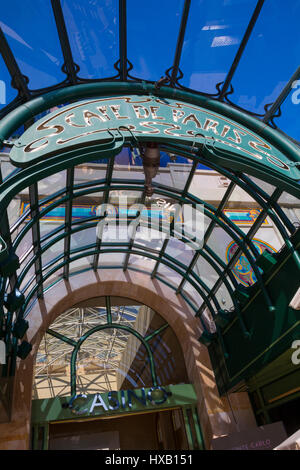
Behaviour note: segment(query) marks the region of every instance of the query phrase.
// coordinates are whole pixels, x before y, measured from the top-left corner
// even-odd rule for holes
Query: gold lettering
[[[172,110],[173,116],[173,120],[176,122],[180,121],[178,120],[181,119],[185,114],[185,112],[183,111],[179,111],[174,109]]]
[[[57,124],[58,125],[47,126],[46,123],[50,121],[48,120],[42,123],[37,127],[37,131],[47,130],[51,129],[55,129],[53,130],[55,131],[48,135],[48,137],[58,134],[64,131],[64,126]]]
[[[147,128],[151,129],[153,130],[148,132],[144,131],[140,131],[143,133],[155,134],[160,133],[159,128],[158,130],[155,126],[154,128],[154,124],[160,124],[162,123],[157,123],[154,121],[155,122],[149,121],[144,121],[140,123],[140,125]]]
[[[211,119],[206,119],[205,123],[204,124],[204,130],[208,131],[211,130],[217,135],[218,135],[218,132],[216,128],[219,124],[219,122]]]
[[[225,124],[221,134],[220,135],[221,137],[225,137],[230,129],[230,126],[226,125]]]
[[[120,108],[120,105],[110,105],[110,107],[112,111],[117,119],[128,119],[128,116],[121,116],[119,112]]]
[[[109,120],[110,120],[110,118],[108,114],[107,113],[107,107],[105,106],[101,106],[96,108],[98,109],[98,110],[104,117],[105,118],[104,121]]]
[[[197,128],[202,128],[202,127],[199,121],[195,115],[196,114],[191,114],[184,118],[184,121],[183,119],[182,124],[186,124],[189,121],[193,121],[196,125]]]
[[[35,152],[42,149],[46,147],[49,143],[48,139],[45,137],[38,139],[34,141],[29,144],[24,148],[24,152],[29,153]],[[37,147],[33,147],[35,143],[45,140],[46,138],[46,141],[42,144]]]
[[[238,129],[233,129],[233,132],[235,136],[235,139],[231,137],[227,137],[228,139],[229,140],[230,140],[235,143],[240,144],[242,141],[242,137],[241,139],[240,133],[243,137],[244,136],[247,134],[244,132],[236,130]]]
[[[159,107],[155,106],[150,106],[151,114],[153,119],[158,119],[163,120],[166,118],[158,116],[157,117],[157,113],[156,115],[158,109],[160,109]]]
[[[141,119],[148,118],[150,114],[148,109],[146,107],[139,105],[133,105],[133,108],[136,115],[138,119]],[[145,113],[144,115],[140,112],[142,111]]]
[[[264,148],[265,149],[271,150],[271,147],[267,144],[262,142],[250,141],[249,144],[252,148],[264,154],[269,155],[269,154],[264,151],[263,150],[259,148],[259,146]]]
[[[84,118],[85,121],[88,126],[91,126],[92,124],[91,119],[97,119],[101,121],[101,122],[105,122],[106,120],[104,117],[94,113],[88,110],[84,110],[83,114]]]
[[[79,125],[74,123],[71,119],[74,118],[74,113],[72,113],[68,115],[65,118],[65,122],[69,125],[73,127],[80,128],[84,128],[87,126],[85,125]]]

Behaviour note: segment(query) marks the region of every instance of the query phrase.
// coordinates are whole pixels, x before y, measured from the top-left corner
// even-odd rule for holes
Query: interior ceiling
[[[42,340],[38,352],[35,367],[35,380],[33,390],[33,398],[40,398],[70,395],[70,357],[74,348],[54,335],[55,333],[72,340],[77,341],[93,327],[107,323],[107,313],[106,308],[97,307],[91,308],[85,307],[83,308],[73,308],[60,315],[51,325],[51,330],[47,331]],[[113,390],[117,390],[117,374],[120,370],[126,378],[127,368],[121,362],[130,334],[124,331],[110,329],[96,332],[86,341],[82,345],[78,356],[76,370],[77,392],[89,393]],[[121,324],[130,327],[134,327],[139,310],[138,306],[116,306],[111,307],[112,320],[114,324]]]

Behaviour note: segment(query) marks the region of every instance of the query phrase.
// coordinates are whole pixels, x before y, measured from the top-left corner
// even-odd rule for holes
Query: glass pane
[[[219,277],[219,276],[214,269],[203,257],[199,257],[197,262],[193,270],[194,273],[201,278],[202,281],[211,289],[216,282]]]
[[[60,82],[65,79],[65,75],[61,70],[63,63],[63,58],[50,1],[40,0],[21,2],[18,0],[14,0],[5,3],[5,7],[1,8],[1,17],[0,24],[20,68],[21,72],[29,78],[29,89],[36,89],[50,86]]]
[[[155,266],[156,262],[156,261],[148,257],[140,255],[135,254],[131,254],[129,258],[129,267],[131,267],[144,271],[152,272]]]
[[[16,250],[16,254],[20,259],[21,262],[23,256],[24,256],[27,252],[32,251],[33,254],[33,248],[32,243],[33,245],[32,236],[32,231],[30,228],[22,239]],[[21,230],[25,225],[23,223],[18,231],[19,233]],[[26,265],[28,263],[29,257],[26,261]]]
[[[233,302],[228,290],[227,289],[223,283],[222,285],[218,291],[216,293],[216,298],[220,305],[220,308],[224,310],[229,310],[233,308]]]
[[[256,4],[256,0],[241,0],[231,1],[217,0],[205,1],[200,0],[196,1],[192,1],[188,20],[186,33],[182,51],[182,55],[180,66],[184,76],[180,83],[190,88],[207,93],[217,93],[216,84],[225,80],[227,74],[233,61]]]
[[[187,297],[195,310],[196,310],[202,305],[203,299],[201,295],[192,285],[187,282],[186,282],[182,291]],[[200,289],[203,291],[201,292],[206,292],[202,290],[204,289]]]
[[[232,238],[230,236],[223,228],[216,226],[213,231],[208,241],[207,246],[212,249],[219,258],[224,261],[227,262],[226,255],[229,245],[233,242]]]
[[[217,207],[219,200],[220,202],[225,193],[230,183],[229,179],[216,172],[211,170],[197,169],[193,177],[189,188],[189,192],[200,199],[204,201],[208,201],[211,203],[213,202]]]
[[[39,197],[40,199],[48,196],[52,194],[65,188],[66,184],[66,170],[64,170],[47,177],[43,179],[38,182],[38,187]]]
[[[9,156],[10,149],[8,147],[4,147],[3,150],[4,151],[0,153],[0,160],[2,179],[4,180],[9,177],[12,173],[16,171],[16,168],[10,163]]]
[[[264,114],[264,106],[274,101],[295,71],[299,63],[299,51],[300,39],[298,21],[300,14],[300,0],[288,0],[283,4],[281,0],[265,2],[244,53],[232,81],[234,92],[231,99],[237,104],[253,112]]]
[[[118,2],[115,0],[105,0],[105,2],[101,2],[93,0],[62,0],[62,6],[74,61],[80,68],[78,75],[83,78],[93,79],[113,76],[117,73],[114,67],[114,63],[119,59],[118,18]]]
[[[175,260],[173,261],[177,261],[187,266],[189,265],[195,252],[192,250],[190,246],[175,238],[170,238],[165,253],[170,256]],[[178,268],[181,269],[183,268]]]
[[[85,163],[75,167],[74,174],[74,185],[82,184],[88,181],[102,180],[106,178],[107,167],[106,163],[99,164],[93,163]]]
[[[96,242],[96,227],[90,227],[92,228],[85,229],[75,233],[71,235],[71,250],[76,249],[83,247],[87,245],[94,245]]]
[[[130,73],[134,76],[149,80],[157,81],[164,75],[166,70],[172,66],[174,58],[184,1],[168,2],[157,0],[153,0],[150,2],[143,2],[141,8],[141,2],[137,0],[127,0],[127,7],[128,60],[132,63],[134,68]]]
[[[297,85],[286,99],[281,106],[282,115],[274,120],[275,124],[283,131],[287,134],[295,139],[300,143],[300,125],[299,121],[300,109],[300,80],[298,80]]]
[[[48,398],[58,396],[70,396],[70,390],[69,355],[71,355],[73,348],[72,346],[46,333],[41,342],[37,355],[35,366],[35,377],[33,389],[33,398],[36,399]],[[60,332],[68,336],[68,328],[67,319],[64,318],[66,325],[64,330]],[[59,331],[54,322],[51,326],[52,329]],[[73,319],[70,317],[69,321]]]
[[[48,250],[43,253],[42,257],[42,261],[43,267],[44,267],[53,260],[57,257],[58,257],[64,253],[64,240],[60,240],[52,245]],[[62,264],[63,261],[63,257],[59,259]]]
[[[0,110],[3,108],[14,99],[17,95],[17,90],[11,87],[11,78],[1,55],[0,56]],[[1,22],[0,20],[0,24],[1,26]]]
[[[136,233],[134,239],[134,243],[140,250],[145,248],[151,250],[151,249],[159,251],[161,250],[166,235],[162,232],[154,229],[145,225],[137,227]]]
[[[98,265],[100,268],[104,266],[115,266],[122,267],[126,256],[124,253],[118,253],[112,252],[114,253],[104,253],[100,254],[99,259],[99,263]],[[111,250],[107,247],[103,246],[102,249]]]

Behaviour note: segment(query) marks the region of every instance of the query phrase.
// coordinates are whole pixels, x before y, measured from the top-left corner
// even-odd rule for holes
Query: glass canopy
[[[291,239],[300,225],[300,212],[293,209],[295,198],[274,186],[244,172],[208,161],[200,152],[193,152],[193,146],[163,144],[159,146],[159,169],[153,180],[153,195],[145,194],[144,160],[140,144],[125,145],[117,155],[103,158],[100,153],[91,161],[75,164],[40,178],[24,187],[7,203],[1,215],[0,235],[6,242],[9,253],[16,253],[20,262],[15,272],[1,279],[0,298],[18,291],[25,297],[21,318],[26,318],[35,299],[40,297],[58,281],[88,269],[129,269],[146,273],[180,293],[198,317],[205,332],[216,332],[215,315],[221,312],[239,312],[241,305],[234,294],[237,289],[252,287],[261,289],[270,312],[273,308],[258,260],[265,250],[274,257],[285,245],[295,251]],[[204,96],[253,118],[263,128],[275,128],[294,144],[299,145],[300,73],[298,54],[300,35],[298,24],[300,0],[212,0],[192,0],[139,2],[135,0],[27,0],[11,0],[0,13],[0,120],[23,104],[28,107],[34,99],[52,91],[98,81],[104,82],[154,84],[156,88],[191,92],[195,96]],[[1,148],[0,189],[11,187],[36,168],[13,168],[9,158],[11,148],[25,129],[46,114],[57,109],[50,107],[19,128]],[[102,203],[110,205],[110,215],[116,218],[120,229],[124,215],[131,222],[139,214],[139,226],[120,240],[108,231],[98,234],[99,208]],[[199,204],[203,207],[202,243],[192,238],[184,216],[175,207]],[[164,235],[164,222],[178,219],[184,229],[184,237],[177,238],[173,224],[170,238]],[[5,308],[0,308],[0,324],[12,324],[19,313],[9,317]],[[158,222],[151,227],[153,238],[147,236],[149,214]],[[249,334],[242,320],[238,317],[244,336]],[[132,204],[144,204],[140,213]]]
[[[12,108],[11,101],[18,95],[15,105],[30,99],[46,89],[93,80],[131,80],[156,82],[165,76],[165,85],[211,95],[258,117],[273,126],[277,126],[294,139],[299,142],[299,123],[295,118],[300,105],[293,97],[298,86],[297,81],[300,77],[298,53],[300,42],[298,23],[300,12],[300,0],[274,1],[254,0],[188,0],[143,2],[142,6],[138,0],[107,0],[103,2],[96,0],[30,0],[25,3],[20,0],[12,0],[1,10],[0,65],[0,117]],[[272,120],[281,113],[280,119]]]

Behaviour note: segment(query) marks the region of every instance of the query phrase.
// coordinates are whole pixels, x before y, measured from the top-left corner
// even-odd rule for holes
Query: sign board
[[[26,131],[15,144],[10,154],[11,162],[17,166],[25,167],[31,164],[68,151],[97,144],[120,138],[133,144],[137,141],[154,141],[176,143],[194,146],[209,142],[214,151],[225,154],[224,161],[237,159],[240,164],[252,165],[273,171],[277,174],[293,180],[300,180],[300,171],[286,155],[257,134],[238,123],[219,114],[199,106],[176,100],[160,98],[153,96],[139,96],[133,95],[102,98],[82,101],[65,106],[54,111],[39,120]]]
[[[197,402],[197,397],[192,384],[181,384],[162,387],[163,395],[158,399],[153,398],[151,394],[153,388],[146,388],[131,390],[126,390],[88,395],[84,397],[79,398],[79,403],[70,408],[66,408],[64,405],[71,402],[71,397],[58,397],[46,399],[32,400],[32,423],[40,423],[67,420],[79,418],[90,418],[141,412],[154,411],[158,411],[161,409],[182,407],[183,406],[196,406]]]
[[[300,450],[300,428],[299,430],[283,442],[274,449],[275,450]]]
[[[272,450],[286,439],[287,435],[282,421],[255,428],[248,429],[238,433],[234,433],[230,435],[212,440],[212,446],[213,450]]]

